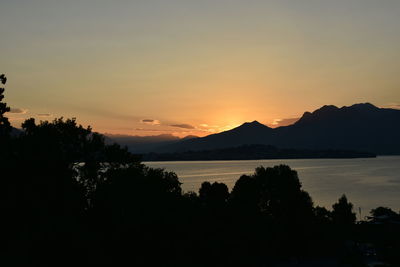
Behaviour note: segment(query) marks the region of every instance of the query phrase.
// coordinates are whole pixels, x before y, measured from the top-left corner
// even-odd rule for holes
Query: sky
[[[324,105],[348,106],[355,103],[368,102],[381,107],[400,107],[400,0],[281,0],[277,1],[259,0],[115,0],[111,1],[99,0],[0,0],[0,73],[5,73],[8,78],[4,100],[13,108],[7,115],[17,128],[24,119],[33,117],[39,120],[51,120],[57,117],[74,117],[84,126],[91,125],[96,132],[129,135],[147,135],[172,134],[182,137],[188,135],[202,136],[232,128],[245,122],[255,120],[271,126],[278,126],[292,122],[306,111],[312,111]]]

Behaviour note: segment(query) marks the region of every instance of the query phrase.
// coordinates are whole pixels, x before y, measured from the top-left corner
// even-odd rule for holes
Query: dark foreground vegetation
[[[234,147],[209,150],[166,153],[148,153],[141,156],[144,161],[182,161],[205,160],[248,160],[271,159],[306,159],[329,158],[365,158],[376,157],[376,154],[372,153],[346,150],[317,150],[295,149],[280,149],[275,146],[255,144],[253,145],[245,145]]]
[[[11,128],[4,114],[9,110],[5,103],[0,103],[0,139],[1,215],[3,226],[0,231],[5,248],[0,259],[1,266],[75,266],[79,265],[170,266],[296,266],[301,263],[305,266],[363,266],[371,260],[382,261],[393,265],[400,264],[396,253],[400,250],[398,219],[398,214],[386,208],[379,208],[372,211],[372,219],[369,223],[355,224],[356,217],[352,210],[352,204],[343,195],[330,211],[322,207],[315,207],[309,194],[303,190],[296,172],[289,167],[282,165],[271,168],[258,167],[253,175],[240,177],[230,192],[225,184],[204,182],[197,194],[193,192],[183,193],[177,175],[160,169],[151,169],[140,163],[138,158],[117,145],[106,145],[103,136],[79,125],[72,119],[36,123],[32,118],[23,123],[23,133],[16,137],[10,135]],[[0,90],[0,102],[3,97],[4,90]]]

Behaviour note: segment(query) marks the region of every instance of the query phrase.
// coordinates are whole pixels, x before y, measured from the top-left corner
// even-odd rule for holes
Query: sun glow
[[[229,124],[223,127],[219,128],[219,130],[220,132],[230,130],[237,127],[241,125],[241,123],[233,123]]]

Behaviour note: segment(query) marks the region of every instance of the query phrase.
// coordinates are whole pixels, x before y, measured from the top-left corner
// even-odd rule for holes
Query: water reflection
[[[299,177],[305,190],[309,192],[313,198],[315,204],[324,206],[329,208],[344,192],[357,208],[361,207],[365,216],[369,210],[378,206],[386,206],[398,211],[400,208],[400,156],[382,156],[382,157],[363,159],[320,159],[274,160],[234,161],[205,161],[183,162],[147,162],[146,164],[152,167],[159,167],[176,172],[183,183],[182,188],[186,191],[197,191],[203,181],[212,181],[224,182],[231,189],[238,178],[243,174],[251,174],[257,166],[273,166],[279,164],[286,164],[298,171]]]

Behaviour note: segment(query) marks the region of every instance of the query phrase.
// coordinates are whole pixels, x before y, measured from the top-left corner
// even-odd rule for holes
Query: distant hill
[[[279,149],[275,147],[266,145],[243,145],[238,147],[226,148],[210,150],[195,151],[191,151],[171,153],[150,153],[142,155],[142,159],[145,161],[180,161],[203,160],[247,160],[270,159],[282,159],[315,158],[359,158],[376,157],[376,155],[372,153],[361,152],[340,150],[311,150],[289,149]]]
[[[338,150],[344,150],[365,151],[378,154],[400,154],[400,110],[383,108],[379,108],[369,103],[340,107],[333,106],[324,106],[312,112],[305,112],[297,122],[292,125],[272,129],[256,121],[246,123],[234,129],[200,138],[179,141],[171,144],[164,144],[155,148],[157,152],[176,152],[208,150],[255,144],[271,145],[281,148],[321,150],[329,149]]]
[[[147,153],[156,150],[158,147],[173,144],[179,141],[185,140],[189,140],[193,138],[197,138],[197,136],[187,136],[183,138],[178,137],[170,134],[166,134],[151,136],[139,136],[121,135],[105,134],[107,143],[114,143],[114,142],[127,147],[130,152],[138,154],[143,153]]]

